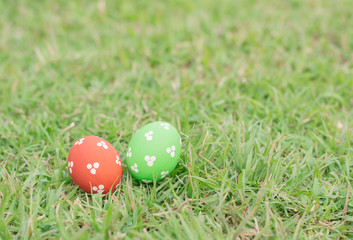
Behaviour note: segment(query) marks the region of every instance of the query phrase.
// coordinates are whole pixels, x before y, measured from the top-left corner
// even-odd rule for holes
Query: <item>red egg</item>
[[[123,171],[121,159],[117,151],[110,143],[103,139],[95,136],[87,136],[82,138],[81,138],[74,143],[70,150],[68,158],[68,169],[71,177],[76,184],[83,190],[88,193],[107,193],[116,189],[120,183]]]

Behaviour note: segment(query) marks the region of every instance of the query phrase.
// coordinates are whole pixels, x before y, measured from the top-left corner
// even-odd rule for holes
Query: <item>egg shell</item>
[[[168,123],[158,121],[146,125],[137,131],[133,136],[128,147],[126,162],[129,171],[133,177],[140,181],[147,183],[160,180],[164,178],[174,170],[179,160],[182,144],[180,136],[176,128]]]
[[[107,141],[97,136],[86,136],[76,141],[71,148],[68,157],[68,170],[71,177],[76,184],[84,191],[88,193],[107,193],[116,189],[120,183],[123,172],[122,164],[120,156],[115,148]]]

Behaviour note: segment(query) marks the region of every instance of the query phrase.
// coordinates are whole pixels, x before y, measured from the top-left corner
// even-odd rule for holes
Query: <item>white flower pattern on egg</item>
[[[101,141],[97,143],[98,148],[99,147],[103,147],[104,149],[108,149],[108,148],[107,144],[103,141]]]
[[[99,167],[99,163],[97,162],[95,162],[92,167],[92,164],[87,164],[87,169],[89,169],[91,173],[92,174],[96,174],[96,172]]]
[[[81,138],[77,141],[76,141],[74,145],[81,145],[83,143],[84,139],[85,138]]]
[[[169,171],[162,171],[161,174],[162,179],[166,177],[168,175]]]
[[[171,156],[172,157],[176,156],[175,155],[175,149],[176,149],[174,145],[170,147],[169,146],[166,150],[168,154],[169,153]]]
[[[164,123],[159,124],[167,130],[169,130],[169,125],[170,124],[166,123],[162,122]]]
[[[116,162],[119,166],[123,165],[121,163],[121,160],[119,156],[117,154],[116,156]]]
[[[145,136],[147,141],[151,141],[152,139],[153,131],[150,131],[143,136]]]
[[[98,187],[94,186],[93,185],[92,189],[94,192],[103,193],[104,191],[104,185],[99,185]]]
[[[130,147],[127,153],[127,157],[131,157],[132,153],[131,155],[131,147]]]
[[[147,160],[147,164],[149,167],[153,166],[153,162],[157,159],[155,158],[157,157],[153,156],[146,155],[144,158],[146,162]]]
[[[98,186],[99,190],[96,192],[100,193],[104,192],[104,185],[100,185]]]
[[[68,164],[68,166],[70,174],[72,174],[72,168],[74,164],[73,161],[69,161]]]
[[[136,163],[132,166],[131,165],[131,169],[137,173],[138,173],[138,167]]]

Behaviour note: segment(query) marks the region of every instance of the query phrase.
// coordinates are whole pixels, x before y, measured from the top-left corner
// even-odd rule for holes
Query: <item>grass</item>
[[[228,0],[126,1],[25,1],[0,1],[0,239],[290,239],[353,239],[353,144],[353,27],[352,2],[348,0],[234,1]],[[86,135],[98,135],[112,143],[121,154],[125,155],[127,145],[134,132],[145,124],[157,120],[169,121],[182,132],[183,150],[179,165],[169,177],[154,185],[142,184],[131,178],[126,168],[121,188],[106,196],[85,194],[74,185],[68,174],[66,161],[70,147],[75,140]]]

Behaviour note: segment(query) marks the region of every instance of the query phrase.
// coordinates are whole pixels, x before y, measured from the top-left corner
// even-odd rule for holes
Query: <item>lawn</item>
[[[0,4],[0,239],[284,239],[353,239],[353,233],[353,2],[349,0],[266,1],[244,0],[183,0],[147,1],[137,0],[107,1],[103,0],[49,1],[2,0]],[[82,136],[97,135],[109,141],[125,159],[128,143],[136,130],[157,119],[172,123],[182,133],[183,149],[177,168],[159,183],[145,184],[133,179],[125,167],[121,187],[106,196],[85,194],[72,182],[67,169],[67,158],[71,145]]]

